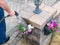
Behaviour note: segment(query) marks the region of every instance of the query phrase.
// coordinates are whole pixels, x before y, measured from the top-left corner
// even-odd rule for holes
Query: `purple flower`
[[[52,28],[49,26],[48,29],[49,30]]]
[[[52,21],[51,26],[52,27],[56,28],[57,26],[56,22]]]
[[[54,25],[52,22],[50,25],[51,29]]]
[[[54,21],[54,25],[53,25],[55,29],[57,26],[57,25]]]
[[[26,33],[27,36],[31,31],[32,30],[27,30]]]
[[[31,30],[28,30],[28,32],[31,32]]]
[[[54,28],[58,27],[57,26],[56,22],[53,20],[51,24],[48,26],[48,30],[51,30],[51,28],[54,32]],[[55,31],[58,32],[58,29]]]
[[[58,29],[55,31],[58,32]]]
[[[19,33],[20,33],[20,30],[16,31]]]
[[[49,31],[52,27],[53,29],[53,23],[51,23],[49,27],[48,25],[48,29]]]
[[[24,32],[27,34],[25,35],[28,35],[28,31]]]

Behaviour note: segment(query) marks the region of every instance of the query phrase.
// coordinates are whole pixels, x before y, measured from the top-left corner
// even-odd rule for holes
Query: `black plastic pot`
[[[44,35],[48,35],[51,34],[51,31],[48,30],[48,26],[46,24],[43,30],[44,30]]]

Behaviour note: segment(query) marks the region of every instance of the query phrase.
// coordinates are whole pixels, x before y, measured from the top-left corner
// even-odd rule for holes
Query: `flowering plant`
[[[20,24],[20,26],[18,32],[18,33],[22,33],[27,35],[30,34],[30,33],[34,27],[29,24],[27,27],[24,27],[23,24]]]
[[[52,22],[47,24],[48,26],[48,30],[51,32],[55,31],[58,32],[57,25],[58,24],[54,21],[52,21]]]

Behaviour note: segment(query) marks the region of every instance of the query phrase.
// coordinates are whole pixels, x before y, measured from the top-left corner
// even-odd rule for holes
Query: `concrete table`
[[[40,29],[44,29],[43,28],[46,24],[52,17],[53,15],[47,12],[43,11],[38,15],[36,14],[37,15],[33,15],[29,20],[33,23],[31,24]]]
[[[40,29],[43,28],[46,23],[52,18],[53,14],[49,13],[49,12],[42,10],[43,11],[39,14],[38,15],[33,13],[34,7],[30,6],[31,7],[25,8],[25,9],[21,11],[22,18],[23,18],[29,21],[31,24]]]
[[[29,18],[30,18],[35,14],[33,13],[34,7],[30,6],[32,7],[28,7],[23,10],[22,9],[20,13],[22,17],[23,18],[27,20],[29,20]]]
[[[58,2],[51,7],[54,7],[56,9],[60,10],[60,1]]]
[[[55,8],[45,5],[44,6],[42,9],[43,10],[50,13],[55,16],[55,15],[57,12],[57,10]]]
[[[60,11],[60,10],[56,11],[58,10],[53,7],[54,5],[53,6],[49,6],[43,3],[40,5],[40,9],[47,12],[52,14],[54,19],[55,18],[58,16],[58,15]],[[31,6],[35,8],[35,5],[33,4],[28,5]]]
[[[39,32],[38,33],[40,34],[39,37],[39,44],[40,42],[40,38],[41,33],[40,33],[46,24],[47,24],[47,22],[51,20],[53,16],[54,15],[49,12],[42,10],[43,11],[39,14],[34,14],[33,12],[34,8],[32,7],[28,7],[26,8],[25,9],[21,11],[22,18],[24,18],[26,20],[35,27],[39,29]],[[35,34],[37,31],[36,29]],[[35,36],[36,38],[38,37],[36,36]],[[35,35],[34,33],[33,35]],[[34,37],[33,39],[35,39]]]

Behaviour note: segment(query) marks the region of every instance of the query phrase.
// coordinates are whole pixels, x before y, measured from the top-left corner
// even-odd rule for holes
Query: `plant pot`
[[[48,27],[49,26],[45,25],[44,30],[44,35],[48,35],[52,33],[49,29],[48,31]]]

